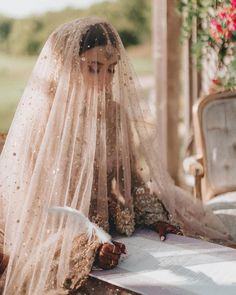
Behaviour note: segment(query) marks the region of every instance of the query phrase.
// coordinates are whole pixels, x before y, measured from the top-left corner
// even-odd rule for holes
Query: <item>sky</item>
[[[72,7],[81,8],[85,8],[89,6],[94,3],[101,2],[104,0],[0,0],[0,15],[5,15],[18,18],[27,16],[31,14],[41,14],[48,11],[53,11],[60,10],[64,8],[69,6]]]

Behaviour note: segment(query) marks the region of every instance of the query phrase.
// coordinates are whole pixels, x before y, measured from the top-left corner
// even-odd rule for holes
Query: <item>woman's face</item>
[[[88,50],[81,55],[81,67],[83,75],[84,81],[87,85],[92,87],[96,84],[99,90],[105,90],[106,92],[110,92],[111,88],[112,81],[116,68],[117,63],[119,58],[118,50],[114,47],[107,45],[109,46],[98,46]]]

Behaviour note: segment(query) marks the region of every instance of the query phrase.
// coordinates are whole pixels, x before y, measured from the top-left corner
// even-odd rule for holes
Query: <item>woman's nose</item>
[[[100,74],[101,74],[101,79],[100,79],[102,83],[106,85],[111,84],[113,76],[109,73],[108,69],[104,69]]]

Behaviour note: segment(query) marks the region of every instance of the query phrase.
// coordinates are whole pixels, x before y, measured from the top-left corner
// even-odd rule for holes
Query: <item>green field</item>
[[[19,57],[4,55],[0,54],[0,132],[6,132],[9,128],[11,122],[18,102],[23,92],[28,79],[34,65],[37,57],[25,57],[19,56]],[[147,75],[152,73],[152,63],[150,55],[146,57],[140,56],[132,51],[131,61],[138,75]]]
[[[0,55],[0,132],[4,132],[8,130],[18,102],[22,94],[33,66],[35,62],[36,58],[28,57],[11,57],[13,56]]]

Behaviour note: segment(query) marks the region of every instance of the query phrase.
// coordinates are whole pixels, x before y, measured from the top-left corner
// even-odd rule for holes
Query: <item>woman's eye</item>
[[[96,67],[90,66],[88,68],[90,73],[97,74],[101,71],[95,66]]]
[[[108,68],[108,72],[112,74],[116,73],[115,72],[115,68],[114,67],[112,68]]]

